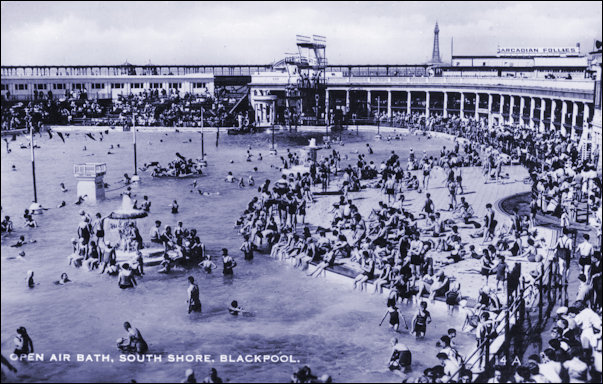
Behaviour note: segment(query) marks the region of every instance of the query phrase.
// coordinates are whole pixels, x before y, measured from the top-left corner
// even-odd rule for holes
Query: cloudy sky
[[[594,2],[329,2],[317,3],[295,2],[105,2],[1,2],[1,65],[17,65],[120,64],[126,61],[137,64],[251,64],[267,64],[281,58],[285,52],[296,52],[295,34],[319,34],[327,37],[327,58],[331,64],[409,64],[426,62],[431,56],[434,23],[438,20],[440,28],[440,47],[443,59],[450,60],[451,37],[454,37],[454,54],[494,54],[497,46],[572,46],[581,42],[583,53],[591,50],[594,39],[601,39],[602,2]]]

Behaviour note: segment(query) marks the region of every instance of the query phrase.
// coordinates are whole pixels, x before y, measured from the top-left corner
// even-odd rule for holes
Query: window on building
[[[122,83],[112,83],[112,88],[117,89],[119,89],[124,88],[124,84]]]
[[[72,89],[82,90],[83,88],[83,84],[79,83],[75,83],[73,84],[72,85]]]
[[[162,84],[160,83],[151,83],[150,86],[151,84],[151,88],[156,89],[162,88]]]
[[[176,89],[181,88],[181,83],[169,83],[169,88],[173,88]]]
[[[92,89],[102,89],[104,88],[104,84],[102,83],[93,83],[92,85]]]
[[[1,84],[1,90],[4,91],[8,90],[8,85],[6,84]]]
[[[53,89],[56,90],[62,90],[66,89],[66,85],[64,84],[53,84]]]
[[[131,83],[131,88],[139,89],[142,88],[142,83]]]
[[[15,84],[15,89],[20,91],[25,90],[29,89],[27,84]]]
[[[201,82],[196,82],[198,83],[193,83],[195,89],[196,88],[205,88],[205,83]]]
[[[36,90],[46,90],[47,88],[47,84],[35,84],[34,86]]]

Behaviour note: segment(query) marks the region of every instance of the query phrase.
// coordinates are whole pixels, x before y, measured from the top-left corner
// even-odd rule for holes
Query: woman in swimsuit
[[[232,276],[233,274],[233,268],[236,267],[236,263],[232,257],[228,255],[228,250],[225,248],[222,249],[223,257],[223,275],[228,276]]]
[[[413,331],[417,339],[424,338],[426,331],[426,327],[428,323],[431,323],[431,317],[429,311],[427,311],[427,302],[423,301],[420,303],[420,307],[417,313],[413,319]]]
[[[362,262],[363,268],[363,272],[354,279],[354,284],[353,289],[356,289],[357,285],[360,284],[360,291],[362,291],[365,283],[370,280],[374,278],[375,265],[374,258],[370,257],[368,251],[363,251],[363,257]]]

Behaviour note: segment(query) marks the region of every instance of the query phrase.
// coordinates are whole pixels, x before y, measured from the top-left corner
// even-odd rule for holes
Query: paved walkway
[[[497,208],[497,201],[512,195],[529,191],[531,186],[522,181],[529,176],[527,171],[521,166],[508,166],[503,168],[503,174],[508,173],[510,177],[498,183],[492,182],[485,184],[480,167],[469,167],[462,170],[464,193],[463,195],[475,211],[476,221],[482,223],[486,210],[485,205],[490,202],[496,211],[496,218],[500,226],[505,225],[510,226],[510,218]],[[476,299],[479,288],[485,284],[485,280],[478,272],[481,267],[480,260],[466,259],[454,264],[443,266],[436,266],[436,269],[443,269],[446,275],[453,277],[461,283],[461,295]],[[442,219],[452,218],[452,212],[447,211],[449,199],[448,191],[444,184],[446,177],[442,169],[438,168],[433,171],[427,192],[431,194],[437,211],[441,213]],[[315,203],[308,209],[307,220],[310,224],[318,226],[329,227],[333,214],[329,212],[340,196],[320,196]],[[370,188],[355,192],[349,195],[365,219],[369,216],[372,209],[378,206],[380,200],[386,201],[386,197],[377,189]],[[405,208],[414,213],[420,212],[425,200],[425,192],[410,191],[406,193]],[[478,252],[487,245],[481,245],[482,238],[475,239],[468,236],[476,230],[471,226],[461,224],[458,229],[466,245],[474,244]],[[538,238],[544,238],[547,248],[551,243],[553,232],[547,229],[539,229]],[[433,252],[431,255],[436,262],[445,261],[450,252]],[[522,262],[522,273],[527,274],[531,269],[536,268],[536,263]],[[489,280],[489,286],[495,286],[496,282],[495,276],[491,276]],[[513,262],[508,262],[509,266],[513,268]],[[414,171],[420,179],[419,171]],[[460,202],[460,195],[456,198]]]

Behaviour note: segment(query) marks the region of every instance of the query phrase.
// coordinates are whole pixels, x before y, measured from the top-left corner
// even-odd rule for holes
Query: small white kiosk
[[[105,199],[105,191],[103,178],[106,172],[106,163],[85,163],[83,164],[74,164],[74,175],[78,181],[77,186],[77,195],[78,197],[86,195],[86,202],[93,203]]]

